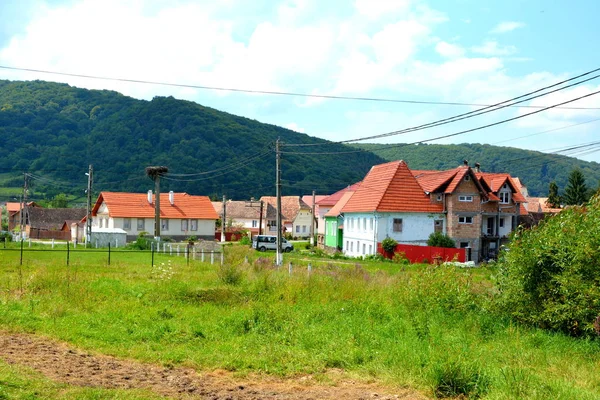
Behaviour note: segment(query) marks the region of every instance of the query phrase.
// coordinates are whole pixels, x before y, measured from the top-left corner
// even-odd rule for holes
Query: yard
[[[25,251],[21,267],[19,251],[0,250],[0,399],[118,398],[135,399],[195,396],[213,398],[363,398],[376,397],[426,398],[463,395],[488,399],[597,399],[600,392],[600,341],[582,340],[516,325],[494,309],[494,269],[469,269],[312,258],[292,252],[281,269],[272,267],[273,253],[259,253],[238,245],[227,247],[224,266],[156,253],[153,266],[148,252],[115,252],[108,266],[106,252],[72,252],[67,267],[64,251]]]

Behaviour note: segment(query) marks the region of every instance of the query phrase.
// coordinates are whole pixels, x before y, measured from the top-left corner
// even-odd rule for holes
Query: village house
[[[155,197],[150,190],[147,194],[139,193],[101,192],[92,210],[92,229],[117,228],[127,232],[127,241],[134,240],[142,231],[153,235],[154,229],[155,203]],[[214,240],[215,224],[218,217],[216,212],[207,196],[196,196],[185,193],[170,193],[161,193],[160,200],[160,211],[161,237],[169,237],[176,240],[183,240],[191,236],[195,236],[199,239]]]
[[[291,235],[292,237],[303,238],[308,238],[310,235],[310,227],[312,216],[311,208],[298,196],[281,196],[281,203],[282,233]],[[259,199],[265,203],[265,224],[264,234],[277,234],[277,204],[276,197],[272,196],[264,196]]]
[[[65,222],[79,221],[86,216],[86,209],[82,208],[55,208],[27,207],[23,210],[18,211],[13,215],[14,219],[18,222],[16,226],[19,226],[22,212],[23,214],[24,237],[35,239],[48,239],[71,240],[71,229],[65,229]]]
[[[24,205],[23,203],[17,202],[6,202],[6,209],[8,213],[8,230],[12,232],[15,228],[20,226],[21,222],[20,218],[21,214],[20,212]],[[25,208],[29,208],[38,207],[38,205],[34,202],[28,202]],[[22,213],[25,217],[26,212]],[[25,223],[25,221],[22,222]]]
[[[457,247],[467,248],[468,260],[478,261],[495,257],[501,245],[519,224],[519,217],[527,212],[523,206],[525,199],[519,190],[518,185],[508,173],[482,173],[469,167],[467,163],[454,169],[444,171],[412,170],[401,160],[372,167],[361,185],[343,207],[343,252],[352,256],[362,256],[376,253],[378,244],[387,236],[403,244],[425,245],[431,232],[440,232],[455,240]]]
[[[318,222],[317,239],[317,246],[322,248],[326,246],[325,240],[326,238],[326,228],[325,217],[329,212],[339,201],[343,195],[347,191],[354,191],[358,187],[359,183],[356,183],[340,190],[317,201],[316,204],[319,210]]]
[[[262,230],[259,228],[265,226],[263,215],[265,214],[264,208],[268,205],[262,204],[263,214],[261,216],[261,205],[260,201],[242,201],[226,200],[226,226],[246,230],[253,235],[259,234]],[[216,202],[215,200],[212,204],[219,218],[222,218],[223,212],[223,202]]]

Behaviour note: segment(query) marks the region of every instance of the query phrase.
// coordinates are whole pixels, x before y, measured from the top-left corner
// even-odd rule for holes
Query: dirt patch
[[[200,373],[188,368],[176,368],[170,369],[128,360],[123,360],[108,356],[91,354],[52,340],[32,335],[20,334],[12,334],[0,332],[0,358],[11,364],[23,365],[39,371],[50,379],[77,386],[128,389],[147,389],[164,396],[182,399],[192,398],[222,400],[280,399],[305,400],[312,399],[393,399],[420,400],[426,398],[411,390],[393,390],[379,386],[344,380],[340,381],[334,386],[324,386],[315,383],[310,376],[292,379],[258,378],[236,379],[230,372],[220,371]]]

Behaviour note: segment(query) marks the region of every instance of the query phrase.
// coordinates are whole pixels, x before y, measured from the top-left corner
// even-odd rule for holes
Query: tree
[[[574,169],[569,176],[567,187],[565,188],[564,201],[565,205],[581,205],[587,202],[588,198],[588,191],[583,173],[578,169]]]
[[[428,246],[439,247],[452,248],[456,247],[455,241],[446,235],[440,232],[433,232],[429,237],[427,243]]]
[[[68,200],[67,196],[63,193],[61,193],[54,196],[49,205],[53,208],[67,208],[68,204]]]
[[[549,187],[548,198],[546,202],[546,205],[551,208],[560,208],[561,200],[561,199],[558,193],[558,186],[555,181],[551,181],[553,182],[550,182]]]

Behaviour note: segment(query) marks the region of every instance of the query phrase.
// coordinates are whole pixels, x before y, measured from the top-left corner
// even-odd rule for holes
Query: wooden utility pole
[[[168,167],[162,166],[157,167],[146,167],[146,173],[150,178],[154,180],[155,184],[155,224],[154,235],[156,240],[160,240],[160,183],[160,176],[168,172]]]
[[[315,245],[314,241],[315,231],[315,203],[316,193],[314,189],[312,192],[312,207],[311,214],[310,237],[310,245],[313,246]]]
[[[281,212],[281,166],[280,161],[281,157],[280,150],[280,139],[278,138],[276,142],[276,199],[277,213],[276,217],[277,233],[277,244],[276,265],[281,266],[283,262],[282,255],[282,235]]]
[[[226,240],[226,197],[227,196],[223,195],[222,215],[221,232],[221,242],[225,242]]]
[[[260,202],[260,207],[259,224],[259,235],[261,235],[263,234],[262,230],[263,214],[263,207],[264,203],[261,199]]]
[[[92,220],[92,208],[91,204],[92,200],[92,195],[93,173],[93,167],[90,163],[89,168],[87,175],[88,175],[87,198],[87,211],[86,224],[85,247],[89,247],[91,242]]]
[[[20,231],[21,239],[25,239],[24,232],[27,221],[27,194],[28,190],[27,185],[27,173],[24,173],[24,180],[23,195],[22,200],[23,198],[23,203],[21,208],[20,219]]]

